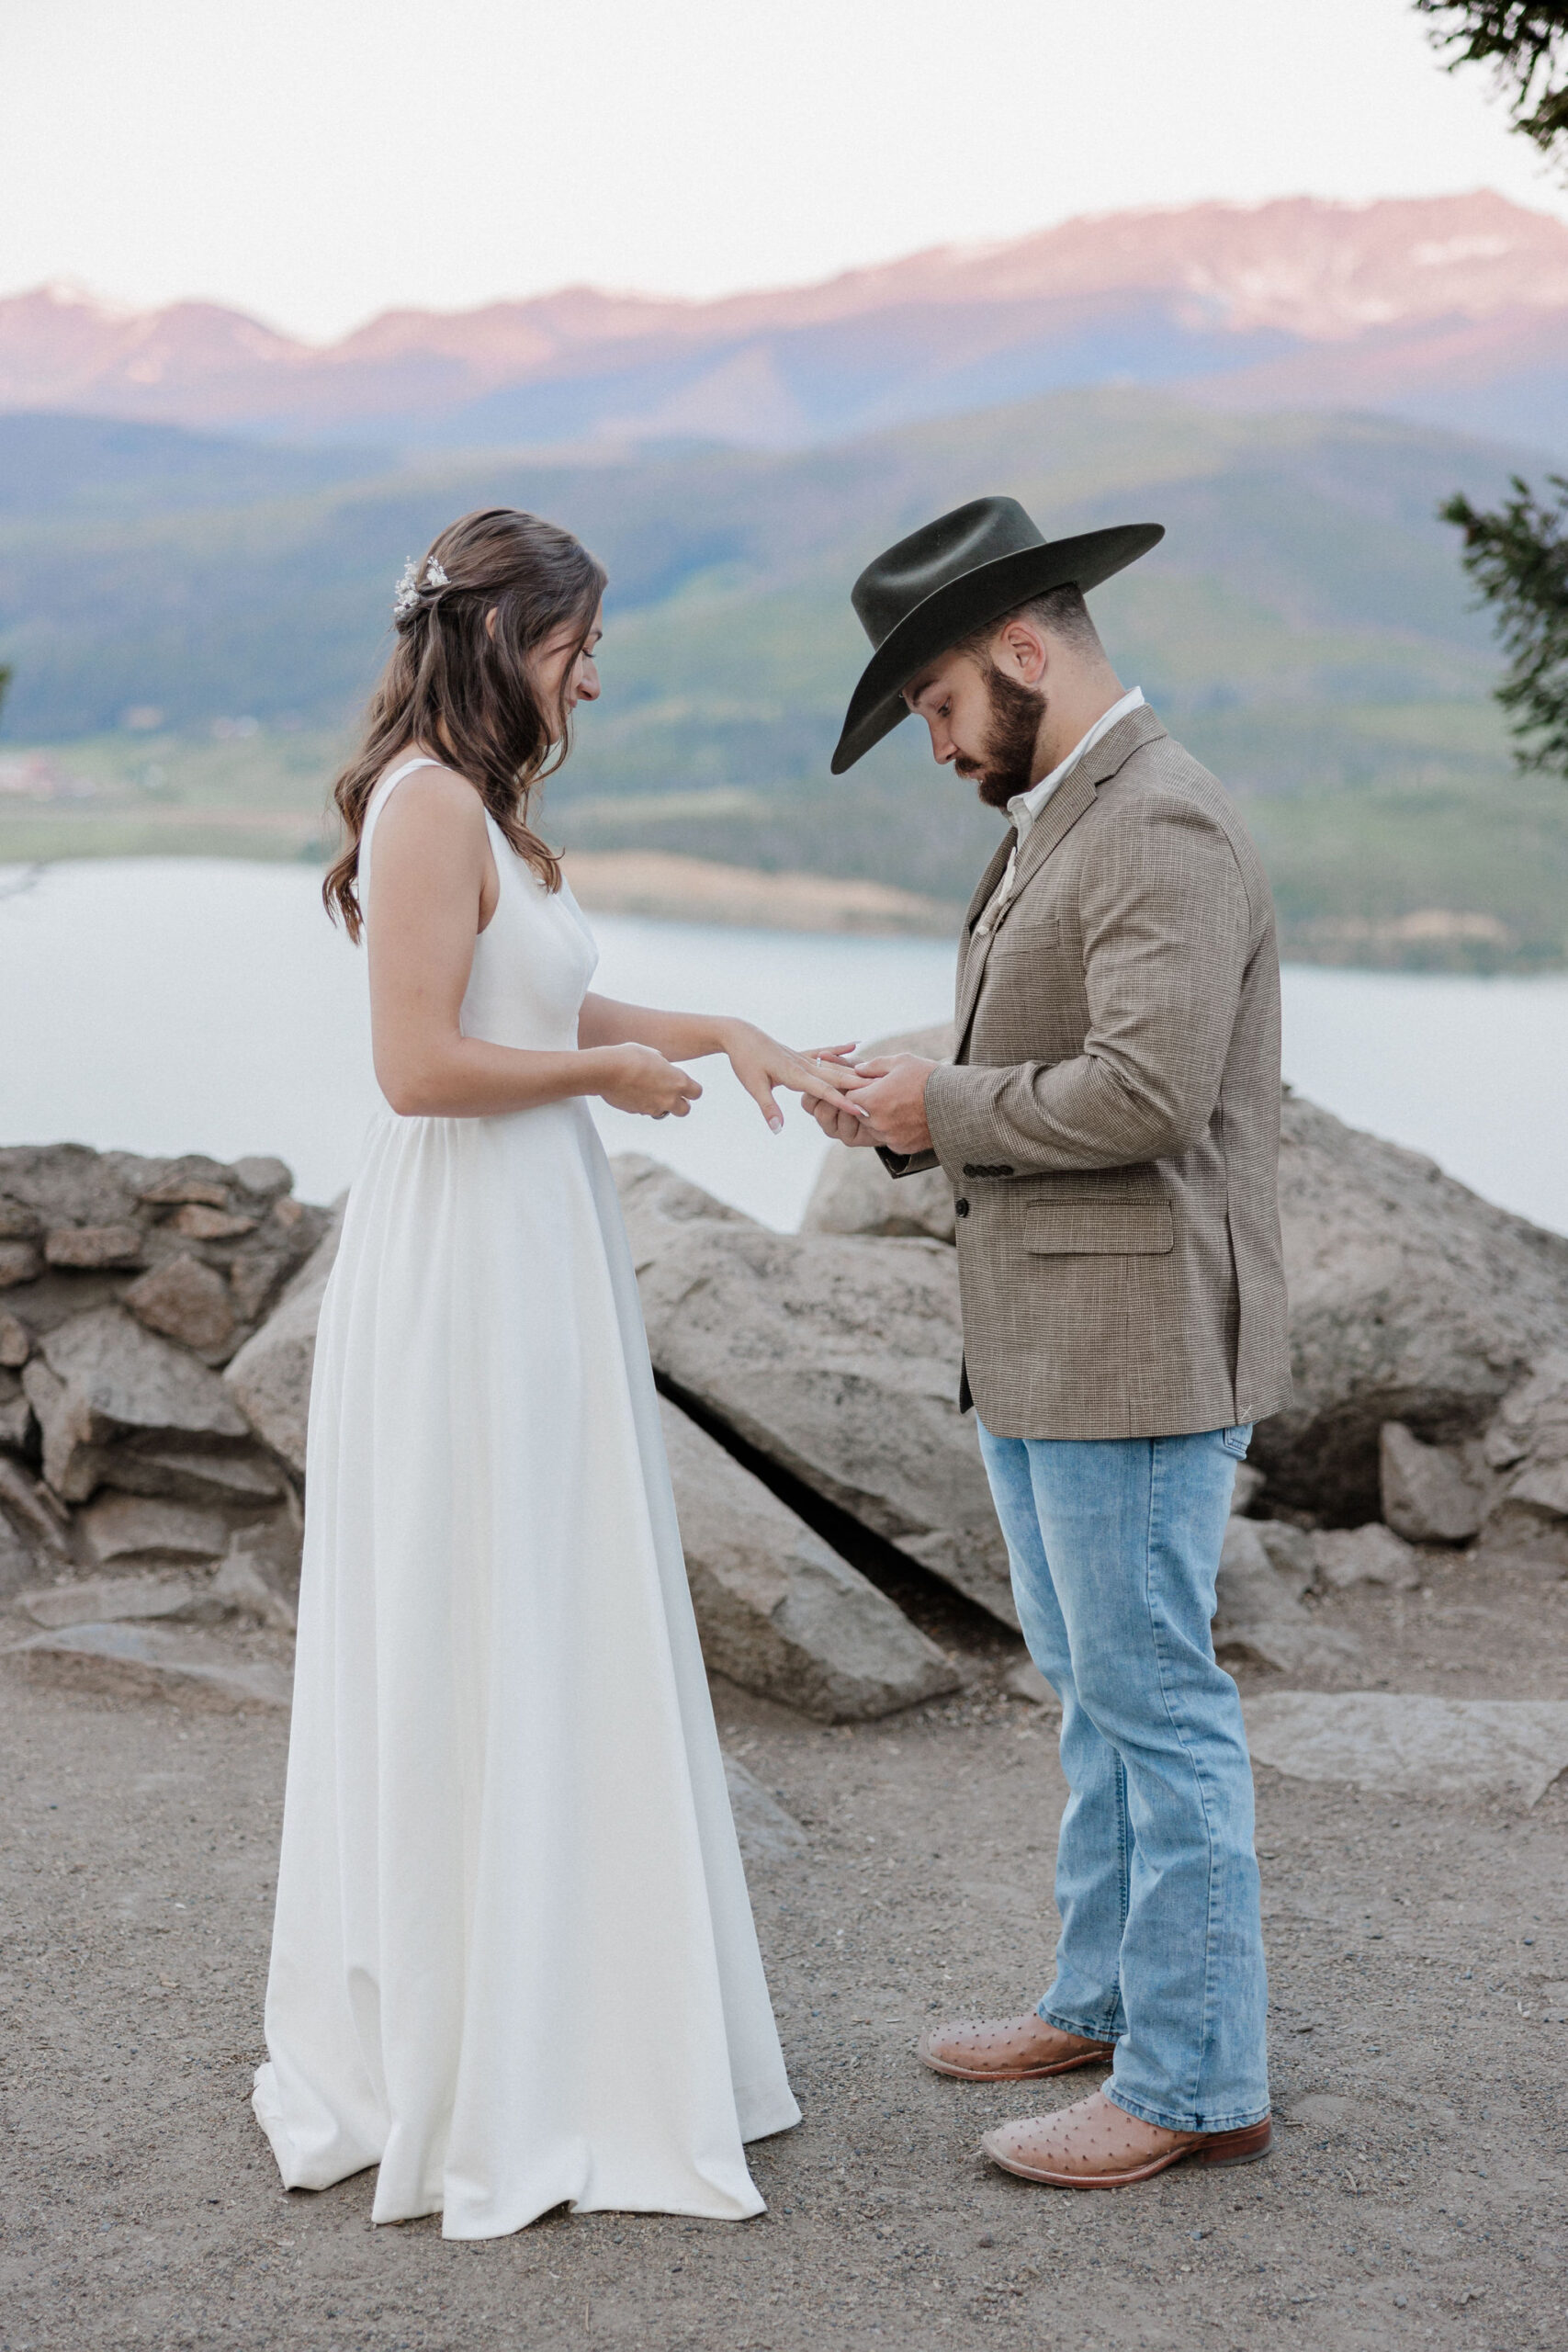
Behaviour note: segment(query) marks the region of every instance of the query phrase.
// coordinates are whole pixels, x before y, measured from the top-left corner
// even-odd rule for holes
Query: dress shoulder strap
[[[360,835],[357,882],[362,911],[367,915],[373,834],[377,820],[395,787],[410,774],[423,766],[438,767],[443,763],[429,755],[419,755],[402,763],[380,778],[374,789],[367,806]]]

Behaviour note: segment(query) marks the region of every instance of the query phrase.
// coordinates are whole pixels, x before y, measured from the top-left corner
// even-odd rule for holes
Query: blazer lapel
[[[1082,763],[1059,786],[1034,822],[1020,854],[1012,894],[996,929],[1001,931],[1018,905],[1021,893],[1076,823],[1095,802],[1097,787],[1094,778],[1086,772],[1087,763]]]
[[[1135,749],[1167,732],[1145,704],[1117,723],[1083,759],[1051,797],[1021,849],[1010,903],[989,933],[976,935],[973,926],[1000,880],[1011,835],[993,860],[968,910],[964,936],[965,952],[960,965],[955,1021],[954,1060],[963,1060],[991,944],[1014,912],[1027,885],[1096,799],[1099,786],[1114,775]]]
[[[1093,805],[1099,787],[1117,773],[1135,748],[1167,732],[1145,705],[1127,715],[1080,762],[1051,798],[1032,830],[1021,854],[1008,914],[1015,910],[1021,893],[1077,821]]]
[[[984,967],[989,944],[989,934],[976,935],[975,926],[999,885],[1015,839],[1015,831],[1010,825],[974,892],[964,918],[955,986],[955,1037],[954,1053],[957,1057]]]

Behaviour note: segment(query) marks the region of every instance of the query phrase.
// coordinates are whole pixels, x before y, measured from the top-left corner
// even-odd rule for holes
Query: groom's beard
[[[1030,789],[1040,729],[1047,707],[1044,692],[1030,689],[1008,677],[993,663],[987,665],[985,679],[991,710],[981,760],[954,759],[957,773],[976,780],[979,799],[993,808],[1005,808],[1011,797]]]

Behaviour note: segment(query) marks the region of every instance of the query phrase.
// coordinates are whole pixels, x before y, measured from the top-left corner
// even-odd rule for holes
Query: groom
[[[1066,2188],[1137,2183],[1179,2160],[1237,2163],[1269,2152],[1265,1980],[1250,1772],[1238,1693],[1213,1657],[1209,1623],[1234,1479],[1255,1422],[1288,1401],[1286,1310],[1276,1197],[1280,1088],[1279,981],[1273,910],[1259,859],[1225,793],[1111,670],[1083,594],[1154,547],[1159,526],[1127,526],[1049,542],[1012,499],[987,497],[914,532],[863,571],[852,599],[875,650],[852,696],[832,771],[840,775],[911,711],[928,724],[932,748],[1010,822],[968,909],[960,945],[953,1061],[903,1055],[863,1064],[856,1101],[868,1124],[817,1104],[818,1122],[845,1143],[876,1145],[895,1176],[940,1165],[953,1185],[965,1358],[960,1403],[973,1404],[1029,1649],[1062,1700],[1061,1758],[1071,1793],[1061,1824],[1055,1891],[1062,1923],[1055,1982],[1033,2013],[928,2033],[919,2054],[937,2071],[972,2082],[1013,2081],[1110,2064],[1102,2092],[986,2135],[987,2153],[1011,2173]]]

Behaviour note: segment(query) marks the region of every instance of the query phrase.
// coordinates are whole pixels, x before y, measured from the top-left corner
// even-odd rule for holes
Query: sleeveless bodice
[[[575,1050],[580,1009],[597,962],[597,946],[566,881],[552,894],[510,843],[487,809],[485,820],[500,881],[499,899],[491,922],[476,938],[473,963],[459,1017],[463,1035],[517,1049]],[[393,789],[416,768],[439,763],[424,757],[405,762],[381,777],[371,797],[361,834],[358,888],[367,932],[373,922],[373,842],[376,824]]]

